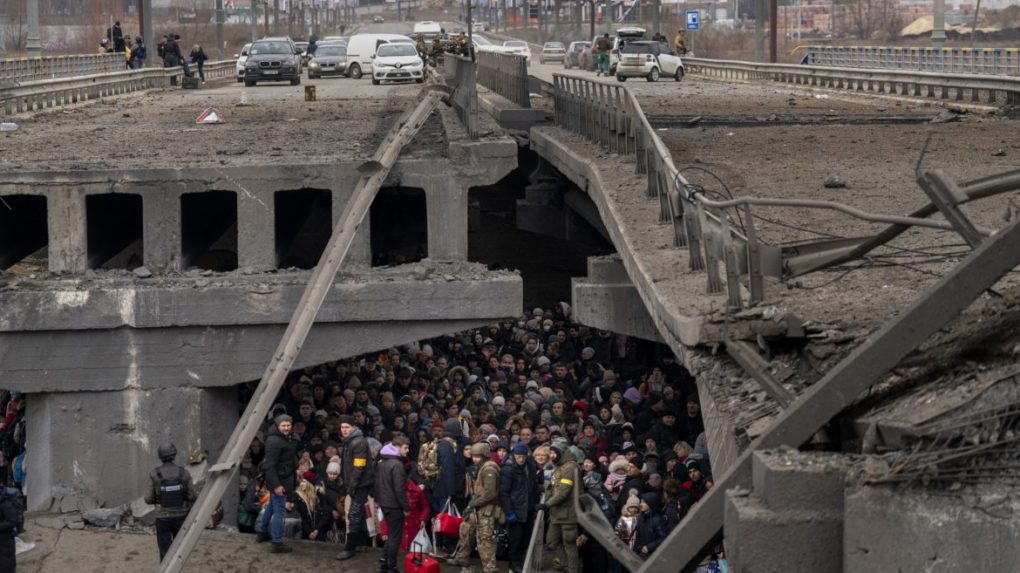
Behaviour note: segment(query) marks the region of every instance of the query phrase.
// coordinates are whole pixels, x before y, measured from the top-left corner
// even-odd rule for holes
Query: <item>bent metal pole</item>
[[[338,221],[285,332],[252,398],[216,464],[210,468],[210,476],[158,571],[162,573],[177,573],[182,570],[202,531],[230,483],[249,444],[254,437],[299,353],[351,244],[373,201],[404,146],[409,143],[430,115],[443,95],[437,91],[428,91],[411,113],[403,116],[385,137],[372,159],[358,168],[362,176]]]

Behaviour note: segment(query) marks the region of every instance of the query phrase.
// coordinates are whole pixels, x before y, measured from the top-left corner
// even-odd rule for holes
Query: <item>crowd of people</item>
[[[648,558],[713,484],[695,379],[664,347],[572,323],[569,304],[561,303],[549,310],[534,308],[521,317],[474,331],[422,341],[376,354],[293,371],[267,419],[267,431],[253,442],[243,464],[238,520],[242,530],[256,533],[258,541],[269,541],[274,552],[292,551],[284,540],[297,538],[344,544],[337,559],[346,559],[385,539],[379,571],[397,571],[397,555],[422,543],[428,552],[448,558],[452,565],[467,565],[475,548],[485,573],[496,571],[496,560],[509,560],[511,571],[520,571],[536,519],[545,519],[546,549],[556,552],[555,566],[571,573],[623,570],[599,542],[578,526],[573,496],[590,495],[615,529],[616,535],[642,559]],[[722,548],[717,546],[704,565],[714,564]]]
[[[181,67],[186,77],[192,77],[191,65],[196,66],[201,83],[205,83],[204,65],[209,58],[200,44],[194,44],[189,54],[185,57],[180,46],[181,35],[171,33],[163,35],[157,47],[157,54],[164,68]],[[133,40],[129,35],[125,35],[119,21],[107,29],[106,33],[100,40],[99,53],[124,53],[126,68],[131,69],[138,69],[143,68],[148,57],[148,52],[144,40],[141,36],[136,36]]]

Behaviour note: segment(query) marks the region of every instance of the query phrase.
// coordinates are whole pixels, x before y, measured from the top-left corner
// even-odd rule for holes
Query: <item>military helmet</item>
[[[488,458],[491,452],[490,445],[484,441],[476,443],[471,446],[470,454],[473,456],[479,456],[484,458]]]
[[[164,443],[159,446],[158,451],[158,455],[161,461],[167,462],[168,461],[172,461],[176,458],[177,450],[175,446],[171,443]]]

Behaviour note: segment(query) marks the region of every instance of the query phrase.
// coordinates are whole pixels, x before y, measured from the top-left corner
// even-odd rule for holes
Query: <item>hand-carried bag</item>
[[[450,501],[448,501],[443,511],[436,515],[433,519],[433,532],[450,537],[459,537],[460,533],[460,527],[463,521],[461,514],[457,507]]]

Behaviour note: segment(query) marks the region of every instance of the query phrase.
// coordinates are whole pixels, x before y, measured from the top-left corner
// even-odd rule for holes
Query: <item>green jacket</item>
[[[581,486],[579,467],[573,457],[568,455],[565,460],[555,468],[548,486],[545,504],[549,509],[550,522],[554,524],[577,524],[577,519],[574,504],[574,488]]]

